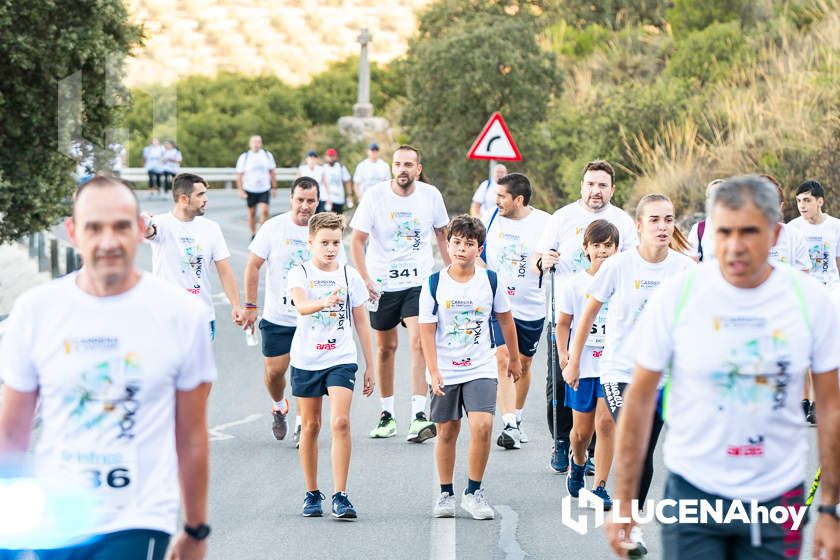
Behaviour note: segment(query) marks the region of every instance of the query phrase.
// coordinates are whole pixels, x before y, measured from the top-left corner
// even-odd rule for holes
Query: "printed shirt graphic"
[[[255,153],[250,150],[245,152],[239,156],[236,166],[237,173],[243,173],[243,190],[254,193],[261,193],[269,191],[271,187],[270,176],[270,170],[276,169],[276,165],[272,154],[263,149]]]
[[[600,377],[602,382],[631,382],[634,363],[633,358],[638,330],[636,324],[649,298],[663,281],[695,265],[694,261],[685,255],[669,249],[667,257],[661,263],[649,263],[640,256],[637,249],[618,254],[606,259],[590,284],[589,295],[602,302],[610,302],[607,314],[605,347],[600,366]]]
[[[338,204],[344,204],[346,200],[346,196],[344,182],[351,180],[351,176],[347,168],[338,161],[333,165],[323,164],[322,169],[328,183],[329,199],[332,202]]]
[[[571,335],[569,339],[573,340],[580,325],[576,319],[582,316],[586,302],[589,297],[588,293],[593,279],[586,271],[581,271],[570,277],[558,291],[556,299],[556,312],[572,315]],[[606,320],[609,303],[604,303],[598,313],[594,322],[588,327],[589,333],[580,358],[580,378],[597,378],[600,374],[599,368],[604,349],[607,329]]]
[[[500,289],[504,289],[509,298],[514,317],[521,320],[531,321],[545,318],[545,290],[539,287],[539,278],[531,269],[529,260],[533,254],[536,241],[544,229],[550,216],[546,212],[533,208],[528,216],[520,220],[512,220],[497,214],[487,233],[486,248],[487,264],[488,268],[497,272]],[[491,217],[492,213],[484,219],[486,227]]]
[[[379,159],[374,162],[369,159],[365,159],[358,164],[353,177],[353,181],[359,183],[361,194],[364,194],[371,187],[382,182],[389,181],[391,178],[390,166],[383,160]]]
[[[619,252],[638,246],[638,238],[634,221],[626,212],[610,204],[600,212],[592,212],[585,210],[581,201],[576,201],[556,211],[551,217],[536,247],[536,251],[543,253],[556,249],[561,255],[557,268],[559,278],[587,269],[590,263],[583,250],[583,238],[586,228],[596,219],[605,219],[617,227],[619,231]]]
[[[353,228],[370,235],[366,256],[366,264],[370,277],[375,281],[381,279],[386,292],[400,291],[420,285],[431,272],[434,265],[432,247],[435,240],[434,229],[446,227],[449,220],[442,196],[434,186],[415,180],[415,191],[408,197],[399,196],[392,192],[390,180],[372,187],[359,204],[350,225]]]
[[[831,216],[826,215],[823,224],[810,224],[800,216],[789,222],[788,226],[798,229],[805,238],[811,263],[810,274],[832,290],[840,289],[840,274],[837,267],[836,260],[840,243],[840,220]]]
[[[350,313],[352,308],[363,305],[368,298],[368,292],[359,274],[354,268],[344,265],[339,265],[337,270],[328,272],[318,269],[311,260],[290,270],[288,274],[288,287],[290,296],[292,288],[303,288],[306,292],[306,299],[323,299],[337,289],[340,290],[338,303],[333,307],[308,315],[298,315],[296,329],[290,352],[290,364],[298,369],[311,370],[321,370],[341,364],[357,364],[356,346],[353,337]],[[345,267],[347,279],[345,283]]]
[[[208,321],[215,320],[215,315],[210,278],[210,263],[229,258],[230,254],[221,230],[216,222],[200,216],[189,222],[183,222],[169,213],[153,216],[153,222],[157,228],[157,235],[149,241],[152,251],[153,274],[181,287],[201,299],[207,309]]]
[[[635,356],[640,366],[655,371],[671,370],[664,460],[668,468],[704,491],[730,498],[769,500],[803,483],[808,446],[800,403],[808,367],[817,375],[840,366],[840,339],[836,309],[827,303],[828,294],[818,281],[788,267],[775,267],[770,277],[756,289],[738,289],[724,280],[716,262],[698,266],[692,289],[676,323],[677,305],[687,280],[687,273],[670,279],[653,295],[639,323],[639,331],[646,334],[637,339]],[[794,273],[799,281],[804,304],[797,297],[793,282]]]
[[[66,489],[74,488],[92,500],[99,515],[78,536],[144,528],[176,533],[180,501],[175,444],[175,391],[188,391],[217,377],[203,306],[194,298],[170,284],[145,273],[135,287],[121,295],[99,298],[86,294],[77,287],[75,273],[29,291],[18,299],[9,319],[8,329],[0,344],[0,376],[9,387],[25,392],[39,390],[42,431],[35,452],[35,465],[45,476],[56,477]]]
[[[298,226],[292,221],[291,214],[288,212],[270,219],[261,226],[249,247],[250,252],[265,260],[266,271],[266,289],[262,316],[266,321],[283,326],[294,327],[297,322],[297,315],[287,289],[288,271],[311,258],[308,242],[308,226]],[[338,261],[341,266],[347,261],[343,244],[339,250]]]
[[[510,310],[510,303],[506,294],[499,284],[494,298],[486,270],[476,266],[474,277],[463,284],[451,278],[448,267],[441,271],[437,290],[438,312],[434,314],[434,301],[429,290],[428,281],[423,282],[419,303],[419,323],[437,323],[436,336],[437,362],[445,384],[458,384],[481,378],[498,379],[498,374],[495,359],[495,350],[490,346],[489,321],[491,310],[501,314]]]
[[[797,270],[806,271],[810,271],[812,266],[809,256],[808,246],[801,232],[797,229],[781,222],[781,226],[777,242],[771,249],[768,258],[769,263],[783,263],[788,265]]]

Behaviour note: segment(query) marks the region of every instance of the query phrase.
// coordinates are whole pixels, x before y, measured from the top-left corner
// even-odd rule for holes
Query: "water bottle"
[[[245,338],[247,346],[258,346],[258,340],[255,331],[255,327],[252,325],[250,329],[246,327],[245,330]]]
[[[369,300],[366,303],[367,310],[371,312],[376,312],[378,309],[380,300],[383,292],[382,289],[382,281],[381,277],[376,279],[377,292],[377,296],[373,301]]]

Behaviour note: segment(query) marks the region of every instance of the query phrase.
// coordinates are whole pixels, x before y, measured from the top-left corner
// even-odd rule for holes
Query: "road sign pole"
[[[496,164],[496,161],[491,159],[490,161],[489,159],[489,165],[488,178],[487,189],[489,189],[493,182],[494,173],[494,169]]]

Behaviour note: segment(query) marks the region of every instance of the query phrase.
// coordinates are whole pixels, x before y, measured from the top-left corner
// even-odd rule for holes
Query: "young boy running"
[[[605,486],[612,460],[614,425],[605,401],[598,370],[605,343],[607,303],[602,306],[592,324],[583,326],[580,321],[593,278],[605,260],[615,254],[619,245],[619,230],[608,221],[599,219],[589,225],[584,234],[583,245],[584,251],[591,264],[587,270],[578,272],[564,285],[557,297],[557,340],[568,340],[571,329],[576,333],[582,326],[589,332],[580,360],[580,371],[573,371],[566,368],[570,356],[564,346],[559,349],[560,366],[567,384],[564,404],[573,410],[573,426],[570,433],[572,460],[566,483],[570,496],[577,497],[584,486],[586,451],[593,434],[597,434],[595,448],[596,462],[593,492],[604,501],[605,509],[611,509],[611,501]]]
[[[345,222],[342,216],[330,212],[314,215],[309,221],[309,246],[312,258],[289,271],[288,288],[298,314],[297,325],[290,352],[292,394],[297,398],[302,424],[299,452],[307,489],[302,514],[307,517],[322,517],[321,502],[324,498],[317,484],[318,440],[323,396],[329,395],[332,439],[332,461],[334,492],[332,498],[332,515],[339,519],[355,519],[357,514],[346,493],[351,447],[349,415],[357,367],[357,353],[351,330],[354,325],[366,360],[363,395],[371,396],[374,383],[371,332],[364,304],[368,297],[368,292],[358,272],[347,265],[338,265],[338,259]]]
[[[486,230],[478,218],[462,215],[453,218],[447,229],[447,251],[452,264],[429,277],[422,287],[419,304],[419,317],[421,341],[431,385],[431,420],[436,423],[438,439],[435,452],[441,492],[434,509],[434,517],[455,517],[455,503],[453,481],[457,438],[459,433],[463,409],[467,412],[471,435],[469,453],[469,481],[461,501],[461,507],[476,519],[494,519],[494,510],[486,500],[481,485],[490,450],[498,380],[495,357],[489,336],[491,311],[495,313],[512,357],[519,357],[516,333],[509,302],[504,290],[497,289],[496,273],[474,266],[486,238]],[[509,359],[507,375],[517,381],[521,374],[521,365],[518,359]]]

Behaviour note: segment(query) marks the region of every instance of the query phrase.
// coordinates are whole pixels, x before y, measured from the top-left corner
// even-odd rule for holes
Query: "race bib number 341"
[[[407,261],[392,262],[389,267],[387,282],[388,287],[392,289],[403,289],[418,285],[420,282],[419,269],[416,261],[411,260]]]

